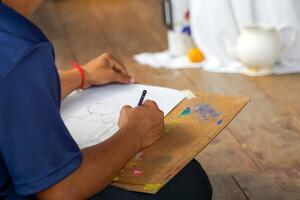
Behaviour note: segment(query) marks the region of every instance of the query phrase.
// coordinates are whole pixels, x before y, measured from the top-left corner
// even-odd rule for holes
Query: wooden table
[[[181,89],[203,90],[228,95],[249,96],[252,100],[245,110],[197,157],[207,171],[209,175],[214,188],[214,199],[224,200],[229,199],[300,199],[300,75],[273,76],[253,78],[240,75],[222,74],[216,74],[204,72],[199,69],[187,70],[177,70],[155,69],[138,64],[132,59],[132,55],[140,52],[151,51],[149,52],[161,51],[167,48],[166,39],[166,30],[163,26],[161,20],[160,0],[73,0],[55,1],[47,1],[32,18],[42,28],[54,45],[56,50],[57,66],[62,69],[68,66],[70,60],[76,60],[81,63],[85,62],[103,52],[107,51],[111,52],[125,64],[131,73],[135,75],[140,82],[150,84]]]

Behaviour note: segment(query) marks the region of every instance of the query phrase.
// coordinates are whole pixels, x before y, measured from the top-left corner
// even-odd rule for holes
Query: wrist
[[[142,143],[139,137],[139,135],[137,131],[136,131],[134,127],[128,125],[126,126],[120,127],[119,132],[119,134],[124,135],[125,135],[126,139],[130,141],[130,143],[131,141],[135,150],[135,153],[141,150],[142,148]]]
[[[83,70],[85,75],[85,79],[84,88],[87,88],[93,85],[95,85],[94,81],[91,75],[87,69],[86,65],[83,65],[82,67],[82,71]]]
[[[85,88],[86,82],[86,73],[81,65],[75,62],[71,62],[72,66],[72,67],[77,73],[80,77],[80,83],[79,81],[77,82],[81,84],[79,84],[79,88],[76,88],[78,89],[80,88],[81,89]]]
[[[66,72],[68,73],[70,77],[74,77],[72,78],[73,82],[73,87],[75,90],[80,89],[81,77],[81,75],[79,74],[77,69],[71,69]]]

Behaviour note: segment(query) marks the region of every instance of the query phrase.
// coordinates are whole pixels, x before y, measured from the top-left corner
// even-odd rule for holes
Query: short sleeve
[[[0,100],[0,148],[5,164],[16,190],[19,195],[27,195],[36,193],[49,187],[57,183],[78,168],[81,163],[82,157],[80,150],[68,131],[63,122],[60,115],[60,86],[58,74],[54,62],[54,57],[52,51],[52,47],[50,43],[42,43],[30,49],[18,62],[4,79],[0,81],[0,87],[1,91]]]

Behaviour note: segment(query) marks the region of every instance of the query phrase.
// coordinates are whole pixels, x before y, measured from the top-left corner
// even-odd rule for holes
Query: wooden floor
[[[229,95],[247,96],[252,98],[250,103],[238,117],[203,151],[197,157],[209,174],[214,190],[214,199],[218,200],[237,199],[265,200],[282,199],[300,199],[300,75],[272,76],[260,78],[253,78],[240,75],[206,73],[198,69],[188,70],[175,70],[155,69],[138,64],[132,59],[132,55],[141,52],[150,51],[154,52],[163,50],[167,48],[166,39],[166,31],[161,22],[160,0],[65,0],[55,1],[51,0],[45,3],[32,18],[40,26],[54,44],[56,52],[57,65],[60,69],[67,67],[70,60],[76,60],[81,63],[85,62],[103,52],[107,51],[111,52],[122,61],[137,78],[139,82],[156,85],[181,89],[201,90]]]

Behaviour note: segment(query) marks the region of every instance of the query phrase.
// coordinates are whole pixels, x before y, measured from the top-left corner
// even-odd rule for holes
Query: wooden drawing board
[[[163,136],[160,140],[150,147],[145,149],[140,152],[126,164],[117,177],[115,177],[111,184],[128,190],[153,194],[157,192],[200,152],[226,127],[248,102],[250,98],[225,96],[196,92],[196,98],[188,99],[184,99],[165,119],[165,131]]]

